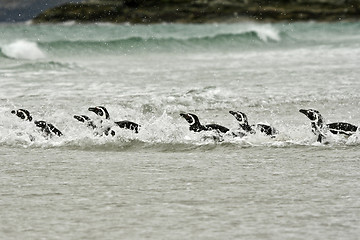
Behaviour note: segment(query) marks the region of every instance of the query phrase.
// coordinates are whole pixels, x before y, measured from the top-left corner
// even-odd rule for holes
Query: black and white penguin
[[[32,118],[33,119],[29,111],[25,109],[18,109],[16,110],[12,110],[11,113],[14,114],[21,119],[25,121],[32,122]],[[30,134],[27,134],[30,140],[30,141],[34,141],[35,139],[35,137]],[[18,133],[19,136],[23,135],[23,133]]]
[[[241,135],[255,134],[258,130],[259,131],[265,134],[265,135],[272,136],[276,135],[278,132],[276,129],[269,125],[265,124],[261,124],[249,125],[248,120],[248,119],[245,113],[238,111],[229,111],[229,113],[235,117],[238,122],[240,127],[240,131]]]
[[[198,132],[205,131],[210,131],[214,130],[222,133],[226,133],[230,130],[229,129],[223,126],[216,124],[212,124],[202,125],[196,115],[191,113],[181,113],[180,116],[181,116],[190,124],[190,128],[189,126],[190,131]]]
[[[34,121],[34,124],[38,127],[39,127],[41,131],[45,134],[46,137],[50,136],[50,137],[54,135],[58,136],[62,136],[63,135],[60,130],[59,130],[53,125],[44,121]],[[29,111],[25,109],[20,109],[16,110],[12,110],[11,113],[26,121],[30,121],[31,122],[33,118],[32,117]],[[31,137],[32,139],[34,138],[32,137]]]
[[[87,127],[94,129],[96,128],[96,125],[94,123],[88,116],[84,115],[74,115],[73,117],[80,122],[84,123],[88,126]]]
[[[74,115],[73,117],[80,122],[84,123],[87,127],[92,129],[95,136],[103,135],[108,136],[109,134],[113,136],[115,135],[115,133],[111,128],[110,126],[104,127],[102,124],[102,119],[99,125],[96,125],[93,120],[89,117],[85,115]]]
[[[40,120],[41,121],[34,121],[35,125],[40,128],[43,133],[44,133],[46,137],[51,137],[55,135],[60,137],[61,136],[63,135],[61,131],[59,130],[53,125],[44,121]]]
[[[321,143],[324,138],[327,133],[328,129],[331,133],[336,134],[343,134],[347,136],[351,136],[352,135],[356,132],[358,131],[358,127],[352,124],[344,122],[337,122],[326,124],[325,123],[324,119],[321,114],[317,110],[313,109],[301,109],[298,111],[302,113],[305,115],[310,119],[311,123],[312,132],[316,135],[317,135],[317,141]]]
[[[25,109],[20,109],[16,110],[12,110],[11,113],[14,114],[20,118],[26,121],[32,121],[32,117],[29,111]]]
[[[118,121],[114,122],[117,126],[124,129],[128,129],[133,131],[136,133],[138,133],[140,126],[140,125],[136,123],[131,121],[124,120],[122,121]],[[108,120],[110,120],[110,116],[106,108],[102,106],[98,106],[94,107],[90,107],[88,110],[93,112],[102,118]]]

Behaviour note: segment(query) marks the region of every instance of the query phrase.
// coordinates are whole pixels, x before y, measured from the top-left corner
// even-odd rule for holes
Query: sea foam
[[[248,30],[250,31],[254,31],[258,37],[258,38],[264,42],[272,41],[279,42],[281,39],[279,30],[275,28],[271,25],[251,25]]]
[[[36,43],[25,40],[18,40],[14,42],[7,45],[3,46],[1,50],[2,50],[3,54],[10,58],[21,59],[35,60],[38,59],[45,58],[45,54],[43,52],[38,46]]]

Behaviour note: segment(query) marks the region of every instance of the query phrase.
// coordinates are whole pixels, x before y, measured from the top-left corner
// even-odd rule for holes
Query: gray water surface
[[[357,239],[359,235],[360,193],[360,177],[358,160],[359,152],[357,147],[306,147],[288,149],[259,147],[234,149],[208,150],[199,149],[192,152],[157,152],[144,150],[137,152],[112,152],[71,150],[67,151],[56,149],[18,149],[6,148],[1,150],[2,159],[1,180],[1,235],[3,239],[112,239],[116,238],[127,239],[237,239]]]

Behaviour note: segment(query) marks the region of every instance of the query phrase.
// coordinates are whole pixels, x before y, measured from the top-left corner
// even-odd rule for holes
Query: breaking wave
[[[47,57],[66,56],[80,55],[106,55],[125,53],[178,52],[190,53],[194,52],[229,51],[238,51],[289,47],[316,46],[337,46],[347,44],[354,45],[358,44],[359,37],[357,33],[358,24],[335,24],[330,26],[322,24],[302,23],[287,26],[279,24],[265,24],[243,23],[245,24],[193,25],[171,24],[144,26],[146,25],[103,25],[99,24],[87,25],[69,24],[45,26],[41,26],[44,36],[37,38],[30,35],[19,40],[4,39],[1,46],[0,57],[35,60]],[[27,27],[36,27],[31,25]]]
[[[63,40],[51,42],[40,42],[39,46],[48,51],[56,53],[54,54],[66,55],[67,52],[74,51],[78,53],[99,55],[104,54],[109,55],[118,53],[161,52],[169,51],[178,52],[200,51],[209,50],[213,51],[220,50],[230,50],[246,48],[250,46],[256,47],[269,43],[274,43],[279,40],[266,36],[261,36],[260,38],[256,32],[248,32],[243,34],[224,34],[208,37],[183,39],[171,38],[164,38],[160,39],[154,38],[130,37],[130,38],[107,41],[97,41],[85,40],[71,41]]]
[[[34,40],[21,39],[1,46],[2,57],[33,60],[42,59],[48,55],[53,56],[66,56],[75,52],[79,54],[109,55],[115,53],[148,52],[162,52],[167,51],[184,52],[210,50],[224,50],[245,49],[251,47],[259,47],[277,43],[282,40],[281,33],[276,29],[268,24],[264,26],[253,26],[238,30],[217,30],[213,32],[209,31],[201,33],[193,32],[187,32],[174,34],[146,33],[135,33],[113,34],[109,36],[98,37],[94,36],[90,37],[85,34],[82,38],[74,37],[59,37],[49,40]]]
[[[33,60],[45,58],[45,53],[41,50],[37,44],[37,43],[25,40],[18,40],[16,41],[11,43],[3,46],[2,48],[1,46],[1,51],[3,55],[9,58]]]

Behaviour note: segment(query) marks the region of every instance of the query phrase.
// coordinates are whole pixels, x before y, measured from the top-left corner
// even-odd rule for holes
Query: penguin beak
[[[182,113],[179,115],[182,116],[184,118],[188,121],[190,120],[190,118],[188,114]]]
[[[14,110],[11,111],[12,114],[16,114],[16,111]]]
[[[236,113],[233,111],[229,111],[230,114],[233,115]]]
[[[180,113],[180,116],[184,117],[186,119],[187,118],[187,114],[183,113]]]
[[[300,109],[299,112],[305,114],[307,117],[308,113],[308,110],[304,109]]]

